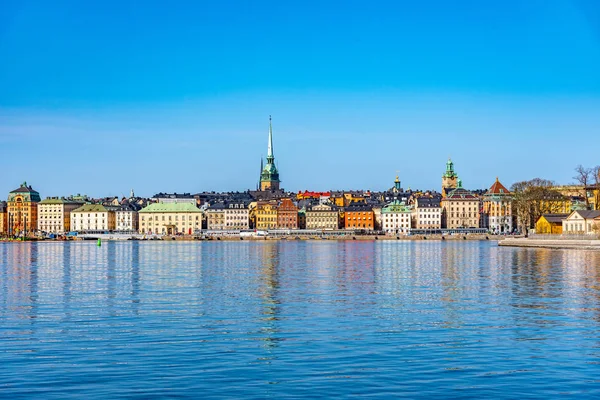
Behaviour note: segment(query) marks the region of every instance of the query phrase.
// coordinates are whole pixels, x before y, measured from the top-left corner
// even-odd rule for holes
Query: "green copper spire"
[[[454,170],[454,165],[451,159],[452,158],[449,158],[446,164],[446,171],[443,176],[443,177],[452,178],[457,176],[457,175]]]
[[[269,129],[268,146],[268,150],[266,159],[267,163],[262,170],[261,174],[260,181],[261,190],[270,189],[279,189],[279,176],[277,168],[276,168],[273,150],[272,125],[272,119],[269,115]]]

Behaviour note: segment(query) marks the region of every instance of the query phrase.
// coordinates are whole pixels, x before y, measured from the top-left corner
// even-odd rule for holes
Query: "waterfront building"
[[[0,201],[0,236],[2,236],[6,235],[7,231],[7,203],[3,201]]]
[[[494,183],[483,196],[483,209],[482,228],[488,228],[491,232],[500,234],[503,233],[509,233],[513,231],[512,194],[508,189],[501,184],[497,177]]]
[[[82,202],[56,197],[49,197],[38,203],[38,230],[45,233],[62,234],[68,232],[71,227],[71,212],[76,209],[82,206]]]
[[[344,229],[357,229],[374,230],[374,221],[375,220],[372,207],[365,202],[356,202],[352,203],[344,209]]]
[[[280,200],[277,209],[277,229],[298,229],[298,208],[290,198],[285,198]]]
[[[543,214],[538,220],[535,225],[535,234],[563,234],[563,221],[570,215],[567,213],[562,214]]]
[[[441,229],[442,225],[442,209],[440,201],[440,198],[423,197],[419,197],[415,199],[414,206],[414,225],[416,229],[425,229],[434,230]]]
[[[267,200],[265,201],[261,200],[256,203],[255,214],[255,226],[257,230],[277,229],[277,212],[278,202],[274,200]]]
[[[29,185],[29,187],[25,181],[20,187],[10,192],[7,203],[7,228],[9,236],[19,236],[22,232],[26,235],[36,231],[38,218],[38,204],[41,200],[39,193]]]
[[[448,192],[457,188],[458,186],[458,176],[454,170],[454,164],[450,158],[449,158],[446,164],[446,170],[442,177],[442,182],[441,189],[442,197],[446,197]]]
[[[336,230],[339,229],[339,212],[337,207],[325,204],[317,204],[319,205],[310,206],[305,210],[306,222],[306,229]]]
[[[273,141],[272,132],[272,126],[271,117],[269,117],[269,133],[268,137],[267,164],[261,169],[260,180],[260,191],[279,191],[280,187],[280,183],[279,174],[274,161]],[[262,165],[262,158],[261,160],[261,167]]]
[[[186,203],[196,205],[197,201],[195,197],[189,193],[177,194],[179,193],[165,193],[159,192],[161,193],[155,194],[152,198],[152,200],[159,203],[177,203],[181,204]]]
[[[79,232],[100,231],[111,231],[115,230],[116,214],[115,215],[116,207],[106,206],[99,204],[86,204],[71,211],[70,220],[71,231]]]
[[[469,191],[463,188],[461,180],[457,179],[457,188],[448,192],[445,197],[441,199],[442,211],[442,227],[447,229],[462,228],[478,228],[480,216],[479,198]]]
[[[240,202],[233,202],[225,203],[224,215],[226,227],[226,229],[231,230],[244,230],[249,229],[249,210],[248,203],[242,201]]]
[[[570,213],[568,217],[562,221],[563,229],[563,234],[600,234],[600,210],[577,210]]]
[[[158,203],[152,203],[139,211],[139,232],[145,234],[162,234],[171,235],[182,234],[191,235],[202,229],[202,211],[193,204],[186,202],[180,203],[176,202]]]
[[[381,229],[387,234],[406,234],[410,232],[411,226],[412,208],[405,203],[399,200],[395,200],[381,208]]]
[[[122,232],[137,232],[139,228],[139,217],[138,213],[141,208],[136,202],[125,202],[116,209],[116,226],[115,230]]]
[[[207,230],[223,230],[227,229],[226,227],[225,212],[225,207],[226,207],[224,203],[214,203],[207,208],[205,212],[207,223]]]

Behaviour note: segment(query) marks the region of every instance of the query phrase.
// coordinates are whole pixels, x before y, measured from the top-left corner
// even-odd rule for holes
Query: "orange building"
[[[28,235],[36,231],[37,227],[37,206],[41,199],[39,193],[30,186],[29,187],[25,181],[19,188],[12,191],[9,194],[7,205],[7,233],[11,236],[18,236],[22,234]]]
[[[359,229],[374,230],[374,213],[372,207],[363,202],[354,202],[344,209],[344,225],[345,229]]]
[[[283,198],[279,203],[277,210],[277,229],[298,229],[298,209],[291,199],[287,198]]]

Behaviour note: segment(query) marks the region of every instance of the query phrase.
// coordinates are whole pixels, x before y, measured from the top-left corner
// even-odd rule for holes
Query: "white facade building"
[[[439,198],[418,198],[415,200],[414,217],[414,224],[416,229],[424,229],[437,230],[441,229],[442,221],[442,209]]]
[[[405,234],[410,232],[412,225],[411,219],[412,215],[412,208],[399,200],[395,200],[381,209],[381,229],[387,233],[385,234]]]
[[[81,232],[94,231],[111,231],[115,229],[115,210],[111,208],[98,204],[86,204],[76,209],[71,212],[71,231]]]

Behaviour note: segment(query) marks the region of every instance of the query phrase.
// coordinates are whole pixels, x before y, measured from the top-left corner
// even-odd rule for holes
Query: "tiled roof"
[[[493,194],[510,194],[510,191],[500,183],[500,182],[497,177],[496,180],[493,185],[492,185],[488,191],[488,193]]]
[[[576,212],[586,219],[593,219],[599,217],[600,217],[600,210],[577,210],[579,211],[574,211]]]
[[[188,203],[154,203],[150,204],[138,212],[142,213],[157,213],[180,212],[201,212],[194,204]]]
[[[560,213],[562,214],[543,214],[542,217],[551,223],[560,223],[570,215],[568,213],[564,214]]]
[[[474,194],[467,190],[461,187],[454,189],[448,193],[447,198],[448,199],[466,199],[473,200],[478,198],[474,195]]]

